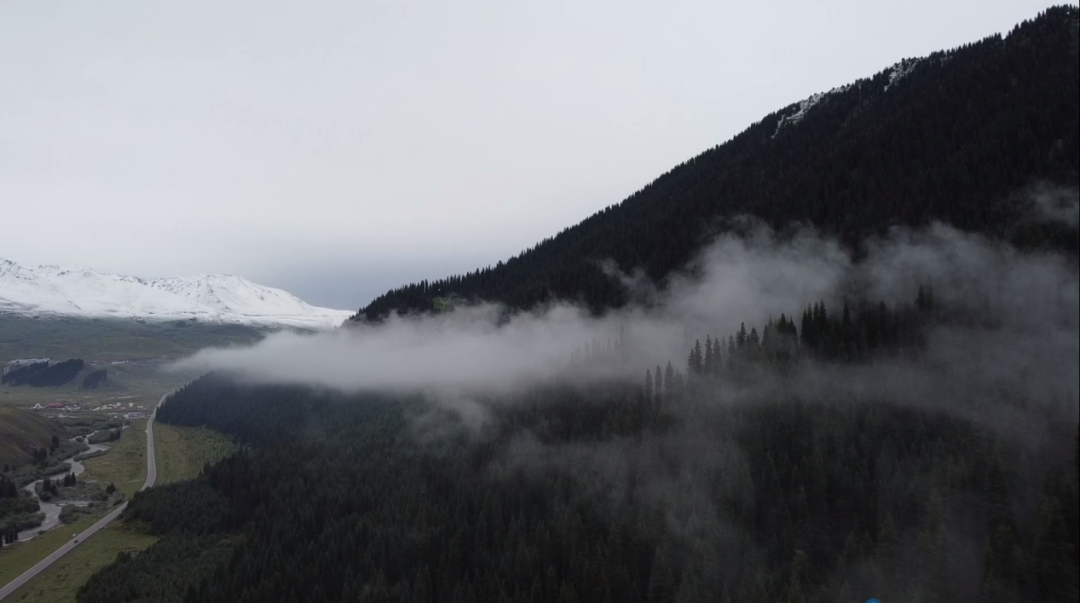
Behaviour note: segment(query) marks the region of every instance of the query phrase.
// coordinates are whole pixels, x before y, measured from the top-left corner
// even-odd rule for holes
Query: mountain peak
[[[339,325],[351,312],[312,306],[287,291],[261,285],[236,275],[206,274],[145,280],[138,277],[102,273],[86,268],[68,268],[52,265],[33,267],[22,266],[10,260],[0,259],[0,312],[32,316],[70,316],[90,318],[119,318],[159,320],[195,320],[220,323],[234,323],[261,326],[291,326],[307,328],[325,328]]]

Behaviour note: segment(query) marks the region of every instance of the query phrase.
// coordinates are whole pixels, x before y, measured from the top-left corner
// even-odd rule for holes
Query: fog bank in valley
[[[1024,253],[1004,244],[938,224],[919,231],[897,229],[887,237],[870,241],[858,263],[839,244],[808,229],[784,238],[761,226],[740,237],[724,235],[703,251],[684,275],[675,275],[663,290],[633,276],[617,275],[642,303],[597,317],[572,304],[553,304],[535,311],[509,314],[495,304],[458,305],[449,312],[425,316],[393,316],[381,324],[362,325],[314,335],[278,333],[248,348],[206,350],[180,362],[179,368],[222,371],[252,382],[309,384],[345,390],[506,393],[566,375],[572,352],[597,342],[603,347],[623,340],[622,361],[572,373],[578,379],[642,378],[646,369],[671,362],[680,369],[694,340],[731,335],[743,324],[760,330],[764,322],[784,314],[798,321],[805,306],[823,300],[835,314],[846,300],[883,301],[891,307],[912,304],[919,286],[931,287],[946,320],[929,334],[927,347],[921,359],[809,371],[802,387],[862,388],[902,403],[951,405],[1005,396],[1033,403],[1051,396],[1076,399],[1079,360],[1078,317],[1080,291],[1075,261],[1054,253]]]

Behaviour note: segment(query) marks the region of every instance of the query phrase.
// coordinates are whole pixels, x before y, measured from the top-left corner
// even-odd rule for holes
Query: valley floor
[[[23,603],[68,603],[74,599],[79,588],[97,571],[113,562],[121,552],[137,553],[148,547],[158,539],[144,533],[136,522],[118,521],[101,530],[10,596],[7,600]],[[155,425],[155,445],[157,449],[158,485],[197,477],[206,462],[213,463],[237,449],[227,437],[208,429]],[[138,490],[146,475],[144,433],[146,421],[138,421],[125,431],[122,438],[107,455],[85,461],[87,478],[114,484],[129,497]],[[80,533],[101,517],[95,516],[70,525],[60,527],[30,541],[0,550],[0,584],[6,584],[68,541],[72,533]]]

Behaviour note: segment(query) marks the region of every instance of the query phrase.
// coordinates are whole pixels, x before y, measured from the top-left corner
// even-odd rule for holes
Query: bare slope
[[[46,418],[25,410],[0,405],[0,465],[22,466],[32,461],[32,453],[35,449],[49,446],[54,435],[62,439],[67,439],[68,435],[62,427]]]

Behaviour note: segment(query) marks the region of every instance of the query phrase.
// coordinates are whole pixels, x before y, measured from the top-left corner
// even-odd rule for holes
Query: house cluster
[[[146,418],[145,412],[139,410],[135,410],[135,404],[132,402],[114,402],[116,403],[105,404],[92,408],[84,409],[95,412],[106,412],[123,413],[124,420],[133,420]],[[37,403],[30,408],[36,411],[79,411],[84,410],[78,403],[74,403],[67,401],[60,401],[46,404]]]
[[[105,404],[95,408],[94,411],[120,411],[124,410],[126,404],[119,402],[114,403]],[[134,406],[134,403],[127,403],[126,408],[131,410]]]
[[[125,358],[94,361],[92,364],[96,366],[102,365],[109,366],[136,365],[148,365],[161,364],[167,362],[169,359],[162,357],[154,357],[152,358],[143,358],[133,359]]]
[[[71,405],[66,402],[54,402],[43,405],[39,403],[35,404],[32,408],[32,410],[49,410],[53,411],[58,410],[73,409],[78,409],[78,405]]]

